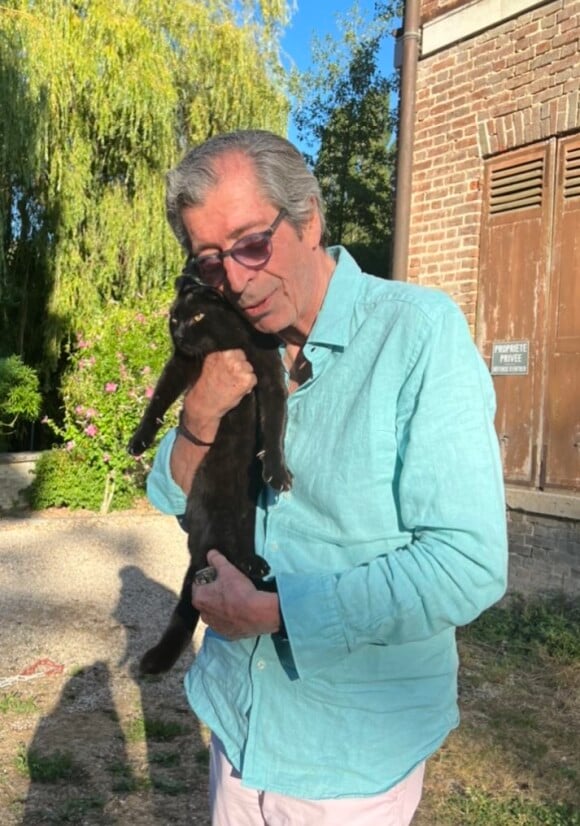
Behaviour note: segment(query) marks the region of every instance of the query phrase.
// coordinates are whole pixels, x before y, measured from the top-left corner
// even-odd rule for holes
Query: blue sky
[[[298,0],[296,10],[282,40],[283,62],[287,67],[293,61],[299,70],[305,71],[311,64],[311,39],[314,33],[320,37],[329,34],[334,37],[339,37],[339,30],[336,17],[346,14],[352,7],[355,0]],[[379,64],[384,74],[390,74],[393,69],[393,60],[394,38],[386,38],[379,56]],[[374,15],[374,0],[359,0],[358,4],[360,16],[371,20]],[[296,132],[290,122],[289,135],[290,140],[296,140]]]
[[[310,61],[310,41],[313,34],[320,36],[327,34],[338,35],[339,31],[336,24],[337,16],[346,14],[353,6],[355,0],[306,0],[298,0],[296,10],[287,29],[282,41],[282,47],[302,70],[308,68]],[[390,72],[392,68],[392,42],[388,42],[381,52],[381,63],[385,72]],[[374,0],[359,0],[358,4],[361,16],[370,20],[374,17]]]

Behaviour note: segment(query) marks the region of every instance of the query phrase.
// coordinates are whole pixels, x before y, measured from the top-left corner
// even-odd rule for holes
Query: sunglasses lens
[[[231,254],[235,261],[243,265],[251,267],[258,267],[266,263],[271,254],[271,248],[270,233],[258,233],[241,238],[232,248]]]
[[[219,257],[208,256],[199,260],[196,265],[197,273],[200,280],[206,285],[214,287],[218,286],[223,280],[225,276],[225,272],[222,261]]]

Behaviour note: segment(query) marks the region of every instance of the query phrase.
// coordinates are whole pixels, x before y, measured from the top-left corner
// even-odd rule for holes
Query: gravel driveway
[[[52,823],[117,824],[207,824],[207,762],[206,735],[186,705],[182,685],[183,674],[193,654],[187,654],[169,675],[156,679],[139,680],[133,666],[145,649],[155,642],[176,601],[188,559],[185,536],[174,519],[146,509],[104,516],[58,512],[0,519],[0,793],[0,821],[3,825]],[[61,754],[73,759],[69,771],[47,782],[41,768],[57,764]]]

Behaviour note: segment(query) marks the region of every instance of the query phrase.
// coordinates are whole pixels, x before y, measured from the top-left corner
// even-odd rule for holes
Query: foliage
[[[0,358],[0,431],[12,431],[19,418],[29,421],[35,420],[38,416],[41,404],[41,395],[39,391],[39,381],[35,371],[24,363],[18,355],[13,355],[7,358]]]
[[[490,795],[475,788],[468,788],[463,792],[450,795],[445,810],[451,815],[460,815],[462,824],[466,826],[488,826],[492,824],[496,826],[580,826],[580,813],[567,804],[540,803],[518,798],[506,800],[496,800]]]
[[[386,275],[389,269],[392,202],[391,183],[395,159],[392,138],[394,119],[390,99],[395,81],[382,75],[378,66],[379,49],[392,23],[393,8],[388,12],[387,8],[370,23],[362,23],[356,4],[347,17],[341,20],[342,40],[338,43],[328,36],[325,40],[315,39],[313,43],[313,69],[297,81],[299,102],[295,115],[299,136],[317,154],[308,158],[320,182],[326,205],[329,243],[350,245],[364,268]]]
[[[578,651],[580,604],[578,598],[553,593],[526,597],[511,595],[458,632],[459,654],[459,700],[462,722],[427,766],[425,793],[416,818],[417,826],[440,824],[447,826],[513,826],[580,826],[580,757],[575,736],[580,718],[580,695],[577,688],[580,666]]]
[[[23,698],[13,691],[6,694],[0,695],[0,713],[29,714],[37,711],[37,705],[34,699],[30,698]]]
[[[509,648],[509,654],[514,657],[537,658],[548,657],[561,664],[569,664],[580,661],[580,601],[561,594],[547,595],[533,599],[514,594],[504,604],[492,607],[473,623],[461,631],[461,638],[467,641],[482,642],[500,650]]]
[[[83,462],[81,458],[72,454],[61,448],[54,448],[43,453],[36,464],[34,482],[23,492],[33,510],[40,510],[52,507],[65,507],[98,511],[106,507],[105,496],[107,489],[107,477],[102,468]],[[117,489],[109,507],[115,509],[122,509],[131,507],[135,497],[135,490],[124,484],[123,489]]]
[[[27,750],[24,746],[20,749],[16,760],[18,771],[33,782],[44,783],[53,783],[59,780],[82,780],[85,775],[84,771],[69,752],[56,751],[48,755],[43,755],[33,750]]]
[[[189,733],[189,729],[178,722],[160,719],[144,718],[142,717],[132,720],[127,732],[127,741],[132,743],[144,741],[169,741]]]
[[[60,506],[81,507],[106,511],[111,507],[126,507],[142,488],[147,464],[128,455],[127,445],[153,392],[155,382],[169,354],[170,342],[167,326],[169,295],[162,292],[149,300],[147,312],[112,303],[88,325],[84,334],[77,337],[76,348],[70,357],[69,366],[63,378],[62,390],[65,403],[62,425],[45,418],[46,423],[62,440],[65,446],[42,457],[31,491],[31,504],[35,507]],[[174,419],[169,415],[164,433]]]
[[[288,16],[287,0],[45,0],[6,0],[0,8],[0,289],[0,354],[21,353],[29,364],[41,365],[45,385],[60,356],[62,344],[110,300],[123,301],[138,293],[146,295],[166,282],[168,272],[176,272],[180,253],[164,221],[164,174],[189,145],[219,131],[248,126],[284,131],[288,114],[277,50],[281,29]]]

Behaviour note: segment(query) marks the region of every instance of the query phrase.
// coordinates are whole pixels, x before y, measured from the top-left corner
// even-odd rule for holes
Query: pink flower
[[[77,405],[75,408],[75,413],[78,415],[83,415],[85,411],[85,410],[84,406],[80,405]]]
[[[87,419],[91,419],[97,416],[99,414],[98,413],[95,409],[91,408],[87,408],[85,412],[85,418]]]
[[[46,415],[41,419],[41,423],[45,424],[49,422],[49,419],[47,415]]]
[[[113,393],[117,390],[118,386],[116,383],[112,382],[107,382],[105,386],[105,392],[109,393]]]
[[[67,451],[69,452],[73,450],[75,446],[75,443],[72,439],[71,441],[68,441],[65,446]]]
[[[147,320],[145,315],[141,313],[138,313],[135,318],[140,323],[145,323],[146,321]]]
[[[147,375],[151,373],[151,368],[150,366],[146,366],[144,367],[143,367],[141,372],[142,374],[143,375]]]
[[[102,457],[102,458],[105,463],[109,463],[111,458],[109,454],[108,453],[104,453]]]
[[[154,393],[154,389],[152,386],[148,386],[145,390],[145,398],[150,399],[153,397]]]
[[[89,436],[89,437],[93,437],[97,435],[98,431],[98,428],[93,424],[89,424],[84,430],[85,434]]]

